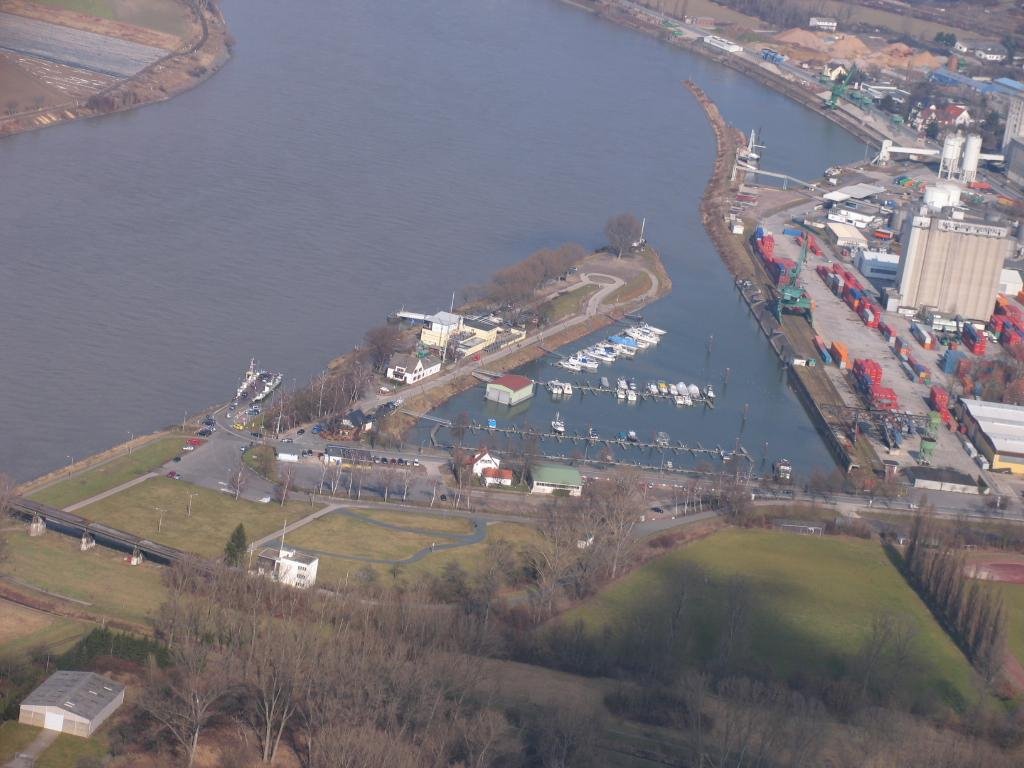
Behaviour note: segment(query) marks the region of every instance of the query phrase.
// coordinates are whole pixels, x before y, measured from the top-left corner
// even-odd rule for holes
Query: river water
[[[829,164],[861,157],[863,149],[840,129],[729,70],[549,0],[425,0],[415,3],[340,0],[283,4],[269,0],[225,0],[224,9],[239,46],[230,64],[203,86],[161,105],[0,140],[0,339],[1,469],[25,479],[227,399],[251,356],[301,382],[359,340],[364,330],[401,306],[430,312],[448,305],[452,293],[539,248],[571,240],[598,247],[607,216],[624,210],[647,216],[649,240],[662,251],[676,289],[648,312],[649,320],[673,332],[657,354],[677,379],[700,374],[707,335],[716,336],[707,376],[732,368],[729,390],[714,413],[665,423],[676,440],[692,429],[708,444],[734,440],[743,403],[752,403],[743,441],[756,447],[766,440],[800,462],[824,461],[808,420],[780,380],[775,360],[737,302],[730,279],[700,227],[696,206],[712,160],[712,136],[704,115],[679,82],[689,76],[704,87],[736,126],[761,128],[769,146],[766,166],[798,175],[817,175]]]

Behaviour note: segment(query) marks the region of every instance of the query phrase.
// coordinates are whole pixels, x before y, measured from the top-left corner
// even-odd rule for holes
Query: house
[[[836,32],[838,24],[837,19],[825,17],[810,17],[808,24],[808,28],[831,32]]]
[[[932,123],[936,123],[944,129],[951,130],[969,127],[974,121],[968,111],[967,106],[950,104],[942,107],[932,105],[921,110],[914,119],[913,124],[917,130],[922,130]]]
[[[319,558],[315,556],[289,549],[281,548],[270,548],[262,550],[257,558],[256,567],[257,573],[268,577],[287,586],[298,588],[308,588],[313,586],[316,580]]]
[[[1001,43],[978,43],[972,52],[975,57],[983,61],[990,62],[1001,62],[1006,60],[1008,56],[1008,51]]]
[[[822,70],[822,75],[830,80],[834,82],[838,80],[845,79],[849,73],[849,67],[845,64],[841,62],[837,62],[833,61],[825,64]]]
[[[489,487],[493,485],[508,486],[512,485],[514,475],[512,469],[502,469],[487,467],[480,471],[484,485]]]
[[[462,459],[462,466],[471,468],[473,476],[477,477],[481,477],[484,470],[488,469],[497,470],[500,466],[500,459],[492,455],[486,449],[483,449]]]
[[[300,449],[293,444],[283,444],[275,450],[277,460],[286,463],[298,463],[300,456]]]
[[[396,353],[389,361],[386,373],[388,378],[408,384],[412,384],[439,372],[441,368],[441,360],[429,355],[423,356],[412,353]]]
[[[547,464],[541,464],[530,468],[531,493],[560,494],[579,497],[582,493],[582,476],[577,469],[561,465]]]
[[[507,374],[490,381],[486,386],[485,399],[501,404],[513,406],[534,396],[535,386],[534,381],[526,377],[513,374]]]
[[[90,737],[110,715],[120,707],[124,700],[125,686],[98,674],[82,671],[58,671],[53,674],[21,702],[19,716],[20,723],[81,737]]]

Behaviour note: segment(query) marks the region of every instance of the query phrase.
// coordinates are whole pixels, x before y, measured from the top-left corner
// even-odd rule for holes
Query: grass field
[[[181,36],[187,33],[188,29],[187,13],[182,5],[172,0],[35,0],[40,4],[87,14],[101,18],[114,20],[171,34]]]
[[[0,600],[0,650],[6,656],[20,656],[29,651],[43,647],[55,651],[65,651],[89,629],[86,623],[54,616]]]
[[[439,540],[439,537],[389,529],[340,514],[329,514],[289,534],[286,541],[297,547],[351,556],[385,560],[403,559]],[[319,569],[323,572],[326,563],[322,562]],[[427,528],[424,520],[418,527]]]
[[[281,528],[286,518],[293,521],[314,511],[307,503],[289,502],[283,507],[275,503],[263,504],[242,499],[237,501],[230,495],[159,476],[90,505],[83,511],[83,515],[92,520],[143,536],[155,541],[208,557],[220,556],[230,534],[239,523],[243,524],[250,542]],[[186,515],[189,494],[194,494],[191,518]]]
[[[39,732],[38,728],[21,724],[16,721],[7,721],[0,724],[0,765],[4,764],[35,739]]]
[[[35,763],[35,768],[76,768],[80,761],[86,758],[96,758],[101,759],[108,754],[108,744],[104,729],[101,730],[88,739],[64,734],[60,734],[51,746],[46,749]]]
[[[99,546],[87,552],[80,552],[78,539],[51,532],[42,537],[33,538],[22,532],[9,537],[9,559],[0,569],[0,573],[12,576],[42,590],[89,603],[82,609],[138,624],[147,624],[164,598],[160,567],[150,564],[132,567],[124,563],[122,554]]]
[[[1007,638],[1009,649],[1020,662],[1024,664],[1024,585],[1004,583],[999,585],[1002,592],[1008,619],[1007,626]]]
[[[375,509],[357,509],[356,512],[377,521],[399,526],[439,532],[466,535],[472,533],[473,528],[472,523],[468,518],[432,514]]]
[[[602,287],[595,284],[586,284],[580,287],[556,297],[541,305],[538,309],[538,314],[546,318],[548,323],[554,323],[572,315],[581,313],[583,307],[588,299]]]
[[[876,614],[887,613],[911,619],[918,629],[912,645],[915,663],[907,689],[937,695],[958,709],[973,698],[972,673],[967,662],[875,543],[851,539],[804,537],[783,533],[756,531],[725,531],[651,562],[606,589],[594,599],[566,615],[567,620],[579,618],[593,630],[631,626],[675,597],[683,569],[695,564],[709,574],[711,580],[695,596],[694,610],[701,618],[693,648],[683,651],[693,661],[709,661],[724,620],[725,582],[736,575],[747,580],[752,599],[750,656],[753,666],[788,680],[798,671],[832,677],[846,669],[861,648]]]
[[[161,438],[135,450],[131,454],[120,457],[31,494],[30,499],[58,508],[63,508],[108,490],[154,470],[173,458],[185,443],[185,437]]]
[[[439,574],[449,562],[456,562],[471,576],[477,573],[484,564],[488,543],[503,539],[509,543],[516,551],[537,541],[539,536],[534,529],[524,525],[509,523],[490,523],[487,528],[487,537],[483,542],[434,554],[414,564],[402,568],[407,579],[427,574]]]

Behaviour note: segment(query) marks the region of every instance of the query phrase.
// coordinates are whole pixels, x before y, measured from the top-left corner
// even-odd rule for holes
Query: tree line
[[[1005,653],[1007,616],[1000,591],[968,576],[963,552],[955,549],[930,522],[926,514],[917,514],[903,558],[903,568],[908,580],[985,680],[991,683],[1002,668]]]

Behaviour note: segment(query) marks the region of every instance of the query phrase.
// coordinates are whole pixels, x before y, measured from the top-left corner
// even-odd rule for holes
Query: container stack
[[[873,408],[885,410],[896,410],[899,406],[898,399],[894,391],[890,388],[881,385],[882,369],[878,362],[870,359],[858,359],[854,361],[853,372],[858,387],[865,395]]]
[[[927,366],[921,363],[914,361],[909,362],[914,373],[914,380],[920,383],[927,385],[931,384],[931,373]]]
[[[966,323],[962,327],[961,336],[965,347],[975,355],[983,355],[987,348],[987,337],[983,331],[978,331],[972,324]]]
[[[951,412],[949,410],[949,392],[941,386],[935,385],[930,389],[929,403],[934,410],[939,414],[943,422],[948,426],[952,425],[953,419]]]
[[[879,385],[875,385],[871,389],[869,394],[872,407],[877,409],[893,411],[898,410],[899,406],[898,399],[894,391],[890,388]]]
[[[872,300],[865,298],[862,302],[861,306],[858,312],[859,316],[866,326],[870,328],[878,328],[881,316],[881,308]]]
[[[997,295],[995,311],[990,320],[990,327],[994,333],[998,335],[1000,344],[1009,349],[1021,345],[1024,341],[1024,314],[1019,307],[1001,294]]]
[[[887,322],[880,321],[877,328],[889,346],[894,346],[896,335]]]
[[[833,341],[831,348],[831,353],[834,361],[838,368],[845,369],[849,367],[849,354],[846,345],[838,341]]]
[[[940,359],[940,367],[943,373],[950,375],[957,375],[960,363],[964,356],[960,350],[952,349],[948,349]]]
[[[911,333],[914,337],[924,349],[934,349],[935,345],[934,336],[922,326],[917,323],[911,323]]]
[[[895,351],[899,359],[906,361],[910,356],[910,350],[908,344],[902,337],[896,336],[894,344]]]

